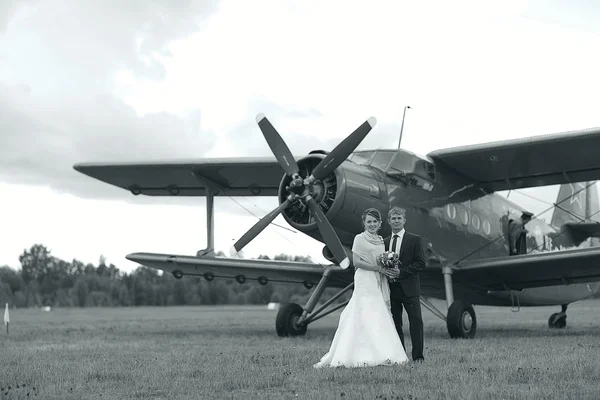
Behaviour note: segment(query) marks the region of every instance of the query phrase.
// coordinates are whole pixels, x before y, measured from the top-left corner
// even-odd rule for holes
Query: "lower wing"
[[[205,257],[159,254],[150,253],[132,253],[125,257],[146,267],[162,270],[171,273],[178,278],[185,275],[194,276],[201,276],[208,280],[216,278],[235,279],[242,283],[248,280],[255,280],[262,284],[269,282],[281,282],[302,283],[307,287],[311,287],[319,282],[326,268],[332,268],[328,286],[343,287],[353,281],[353,273],[351,269],[345,270],[336,265],[320,266],[322,265],[303,262],[294,262],[290,261],[241,259],[221,257]]]
[[[587,248],[583,249],[566,250],[514,256],[464,261],[453,267],[453,280],[466,285],[471,285],[489,290],[518,290],[528,288],[600,281],[600,248]]]

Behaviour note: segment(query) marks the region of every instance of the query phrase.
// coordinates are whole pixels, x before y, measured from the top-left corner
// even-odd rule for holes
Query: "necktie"
[[[396,247],[398,236],[399,235],[394,235],[393,238],[392,246],[391,247],[391,251],[396,252],[398,251],[396,251]]]

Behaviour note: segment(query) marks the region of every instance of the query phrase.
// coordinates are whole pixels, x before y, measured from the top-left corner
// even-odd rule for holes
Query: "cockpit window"
[[[373,155],[374,151],[369,151],[365,152],[357,152],[352,154],[349,159],[353,162],[360,165],[364,165],[368,164]]]
[[[383,171],[386,171],[389,164],[392,158],[396,151],[376,151],[374,156],[370,163],[370,165],[374,167]]]
[[[392,176],[404,182],[409,185],[416,186],[428,191],[432,191],[434,187],[436,179],[435,169],[435,165],[426,159],[409,152],[402,150],[398,150],[388,170],[386,171],[389,176]]]

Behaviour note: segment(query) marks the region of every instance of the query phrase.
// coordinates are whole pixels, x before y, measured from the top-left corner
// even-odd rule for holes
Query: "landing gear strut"
[[[552,314],[549,318],[548,320],[548,324],[549,328],[557,329],[561,329],[566,327],[566,320],[567,316],[566,313],[568,305],[566,304],[565,304],[561,306],[561,312]]]
[[[315,310],[314,309],[317,303],[326,287],[334,267],[326,267],[320,281],[313,291],[304,309],[299,305],[295,303],[287,303],[281,306],[276,317],[276,331],[279,337],[292,336],[301,336],[306,334],[307,326],[311,323],[337,310],[346,306],[348,302],[341,303],[327,310],[330,305],[345,293],[354,287],[354,283],[351,283]]]

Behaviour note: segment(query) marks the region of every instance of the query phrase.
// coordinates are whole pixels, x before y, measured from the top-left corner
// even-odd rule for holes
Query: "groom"
[[[421,243],[421,237],[405,231],[404,226],[406,222],[406,211],[399,207],[393,207],[388,214],[388,221],[392,229],[392,235],[384,239],[385,250],[398,253],[402,266],[402,271],[396,279],[390,281],[390,290],[391,310],[396,328],[405,350],[402,320],[403,305],[408,315],[410,335],[412,343],[412,357],[414,361],[423,361],[423,324],[420,303],[420,288],[419,271],[425,268],[425,259]]]

